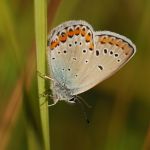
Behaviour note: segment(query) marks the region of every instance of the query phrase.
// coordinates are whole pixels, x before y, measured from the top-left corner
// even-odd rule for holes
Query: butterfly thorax
[[[71,94],[71,92],[66,86],[61,84],[62,83],[55,82],[51,85],[53,86],[52,89],[54,98],[58,99],[57,100],[57,101],[62,100],[69,102],[71,102],[69,101],[75,97]]]

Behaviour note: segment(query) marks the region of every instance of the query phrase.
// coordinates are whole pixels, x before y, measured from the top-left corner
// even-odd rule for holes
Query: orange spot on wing
[[[132,48],[127,44],[129,43],[125,43],[122,48],[123,49],[125,54],[127,55],[132,52]]]
[[[86,42],[90,42],[92,38],[91,34],[87,34],[85,37]]]
[[[76,34],[74,35],[79,35],[81,31],[80,27],[77,27],[74,32]]]
[[[81,30],[81,35],[84,36],[86,35],[86,32],[84,28],[82,29]]]
[[[69,30],[67,34],[69,37],[73,37],[75,33],[74,30]]]
[[[120,39],[116,39],[116,46],[118,46],[119,48],[123,48],[122,47],[124,44],[124,42]]]
[[[109,42],[109,40],[107,36],[101,36],[100,39],[99,39],[101,44],[105,44],[105,43]]]
[[[62,42],[65,42],[67,39],[67,35],[68,34],[64,33],[59,36],[59,40]]]
[[[59,43],[59,41],[57,40],[53,41],[52,40],[50,47],[51,51],[52,50],[56,47],[57,47],[57,46]]]
[[[89,50],[93,51],[94,49],[94,45],[92,41],[89,46]]]
[[[109,43],[109,44],[114,45],[116,45],[116,39],[113,37],[109,37],[109,41],[108,39]]]
[[[112,36],[109,37],[105,35],[104,35],[100,37],[99,40],[101,44],[105,44],[108,43],[112,45],[116,45],[118,47],[122,49],[124,54],[127,55],[131,54],[133,49],[129,44],[121,39],[116,38]]]

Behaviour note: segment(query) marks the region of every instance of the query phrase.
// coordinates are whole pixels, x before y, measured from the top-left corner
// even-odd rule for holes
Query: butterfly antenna
[[[82,102],[83,101],[79,101],[81,100],[77,97],[76,97],[75,101],[78,105],[79,104],[80,107],[84,115],[86,121],[89,125],[90,122],[87,116],[87,114],[84,106]]]
[[[86,102],[83,98],[77,95],[76,97],[83,102],[86,107],[88,108],[92,108],[92,106]]]

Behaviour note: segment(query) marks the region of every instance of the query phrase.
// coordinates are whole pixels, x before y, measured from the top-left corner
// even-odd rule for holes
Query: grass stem
[[[46,59],[45,61],[46,52],[47,34],[47,1],[45,0],[34,0],[35,12],[35,24],[36,42],[36,48],[37,66],[37,71],[42,72],[40,73],[45,73],[45,68]],[[41,118],[42,128],[44,143],[45,150],[50,150],[50,142],[49,125],[49,119],[48,106],[48,102],[47,102],[45,97],[41,97],[39,101]],[[42,78],[38,76],[38,91],[39,95],[45,91],[45,82]]]

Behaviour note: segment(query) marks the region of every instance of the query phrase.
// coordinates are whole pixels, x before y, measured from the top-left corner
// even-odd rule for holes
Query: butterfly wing
[[[136,52],[136,48],[134,44],[127,38],[118,34],[108,31],[102,31],[100,32],[96,32],[95,34],[94,43],[95,41],[95,46],[93,55],[89,61],[89,67],[86,71],[85,74],[80,81],[80,85],[82,85],[78,87],[74,87],[74,93],[72,94],[76,95],[81,93],[89,89],[106,79],[112,75],[117,71],[124,65],[128,62],[135,53]]]
[[[55,28],[51,33],[49,37],[49,43],[48,45],[49,49],[48,53],[49,57],[49,65],[51,68],[51,73],[52,77],[62,85],[63,85],[69,90],[70,90],[72,95],[76,95],[86,91],[104,80],[113,74],[118,70],[126,63],[127,63],[134,54],[136,50],[135,46],[130,40],[125,37],[115,33],[107,31],[94,32],[91,26],[87,23],[83,21],[69,21]]]
[[[48,38],[48,59],[52,78],[63,86],[65,86],[68,90],[70,89],[72,94],[74,87],[79,87],[79,82],[84,74],[84,70],[89,67],[88,63],[90,63],[86,60],[90,60],[90,56],[91,58],[94,50],[94,33],[92,28],[87,22],[83,21],[68,21],[53,29],[49,37]]]

